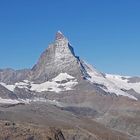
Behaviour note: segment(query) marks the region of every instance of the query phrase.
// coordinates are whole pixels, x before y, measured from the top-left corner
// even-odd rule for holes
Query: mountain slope
[[[81,69],[81,65],[79,60],[77,56],[76,58],[73,48],[70,45],[68,40],[64,36],[61,32],[57,32],[56,34],[56,38],[54,42],[50,45],[49,46],[46,51],[42,54],[37,64],[32,68],[32,72],[31,79],[34,81],[44,82],[49,80],[55,77],[61,73],[67,73],[79,79],[81,79],[82,72]]]
[[[15,71],[11,69],[3,70],[0,71],[0,77],[1,85],[5,86],[8,90],[10,86],[11,88],[12,86],[12,92],[14,92],[14,89],[17,88],[21,89],[25,89],[32,92],[54,92],[59,93],[64,91],[68,91],[80,89],[81,87],[82,91],[85,91],[89,90],[91,91],[109,94],[114,94],[117,96],[123,96],[128,97],[135,100],[139,99],[139,97],[138,93],[140,93],[139,83],[139,78],[128,77],[130,79],[129,80],[126,85],[121,82],[125,83],[127,77],[125,77],[124,76],[122,81],[119,81],[106,74],[100,72],[91,66],[75,55],[74,50],[70,44],[67,38],[59,31],[58,31],[55,38],[54,42],[42,53],[36,65],[30,70],[25,70]],[[53,80],[56,79],[61,76],[69,76],[65,79],[60,79],[57,81]],[[131,89],[135,90],[133,91],[127,91]],[[67,78],[69,77],[74,77],[71,79]],[[89,89],[85,87],[90,87]],[[84,85],[86,86],[81,86]],[[79,92],[81,91],[76,91]]]
[[[2,133],[0,134],[0,138],[4,137],[9,136],[9,139],[16,139],[20,134],[21,138],[21,139],[28,140],[27,138],[33,135],[35,140],[46,140],[47,135],[48,136],[52,138],[52,140],[58,140],[60,139],[58,139],[52,135],[50,135],[49,130],[61,130],[61,132],[66,140],[106,140],[110,139],[115,140],[127,140],[132,140],[133,136],[113,130],[107,128],[103,125],[94,121],[92,121],[88,119],[81,118],[69,112],[62,110],[61,111],[58,107],[47,104],[33,103],[32,103],[28,105],[18,105],[14,107],[10,107],[6,108],[0,106],[0,110],[1,112],[0,116],[0,120],[4,120],[0,122],[0,129]],[[60,140],[63,140],[63,139],[62,135],[58,135],[62,138]],[[6,122],[8,120],[10,122]],[[57,131],[53,131],[51,132],[55,132]],[[5,120],[5,123],[3,121]]]
[[[30,70],[28,69],[19,70],[7,69],[0,69],[0,82],[3,82],[7,84],[13,84],[13,83],[21,81],[27,78],[29,73],[30,73]]]
[[[140,138],[139,128],[140,124],[139,120],[140,104],[140,77],[119,76],[106,74],[99,71],[75,55],[74,50],[65,36],[58,30],[54,41],[41,55],[36,65],[34,65],[32,69],[24,70],[16,70],[10,69],[0,70],[0,119],[6,119],[10,121],[33,122],[41,125],[45,124],[51,126],[62,126],[62,128],[69,126],[75,127],[77,131],[73,130],[69,140],[73,139],[73,134],[76,134],[76,140],[85,139],[99,139],[108,140],[108,133],[111,134],[113,140],[117,140],[119,135],[121,140],[128,140],[131,133],[133,140]],[[116,129],[123,132],[123,135],[113,130]],[[96,138],[95,135],[100,137]]]

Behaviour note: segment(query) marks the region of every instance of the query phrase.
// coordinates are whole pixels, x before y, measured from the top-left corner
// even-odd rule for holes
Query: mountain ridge
[[[0,70],[0,120],[13,121],[17,123],[20,121],[23,123],[31,124],[32,123],[41,126],[43,125],[48,126],[52,126],[56,128],[56,130],[60,127],[63,132],[69,132],[63,136],[65,136],[67,140],[80,140],[99,139],[108,140],[109,138],[113,140],[117,139],[126,140],[138,140],[140,137],[140,121],[140,83],[139,78],[126,76],[114,75],[110,75],[99,71],[79,57],[75,55],[74,50],[65,36],[59,31],[56,35],[54,42],[50,44],[48,48],[42,53],[37,63],[33,67],[32,69],[16,70],[10,69]],[[19,128],[12,122],[13,126],[6,126],[10,124],[5,122],[5,126],[0,128],[3,132],[9,128],[13,128],[8,131],[13,137],[19,136],[19,132],[11,134],[11,132],[15,132],[15,128]],[[38,137],[40,133],[33,134],[31,130],[27,133],[33,135],[33,138]],[[36,129],[44,135],[40,128]],[[20,126],[21,130],[26,129]],[[73,127],[68,131],[68,127]]]
[[[66,91],[75,90],[75,87],[85,84],[86,85],[90,85],[92,92],[92,90],[98,92],[100,89],[100,91],[112,94],[116,94],[118,96],[124,96],[137,100],[137,97],[140,96],[140,87],[139,89],[140,82],[140,78],[136,77],[116,76],[111,75],[100,72],[77,56],[74,51],[73,47],[70,44],[67,38],[59,31],[56,34],[54,42],[50,44],[46,50],[42,53],[39,59],[35,65],[31,69],[15,70],[11,69],[1,70],[0,73],[0,78],[1,86],[5,86],[5,88],[12,87],[13,87],[12,92],[13,92],[16,87],[28,90],[27,89],[32,92],[40,91],[41,92],[51,92],[51,91],[55,92],[55,90],[60,91],[58,92]],[[61,81],[60,80],[58,84],[57,82],[59,81],[53,81],[53,79],[60,75],[64,76],[66,72],[68,77],[70,76],[74,77],[75,80],[71,80],[67,81],[67,77],[63,82],[65,83],[60,83]],[[121,79],[120,82],[123,83],[124,87],[114,82],[113,81],[117,79]],[[128,90],[132,90],[128,87],[133,87],[131,88],[136,92],[131,94]],[[86,87],[84,91],[88,90]],[[42,88],[45,90],[40,90]],[[112,78],[115,77],[114,79]]]

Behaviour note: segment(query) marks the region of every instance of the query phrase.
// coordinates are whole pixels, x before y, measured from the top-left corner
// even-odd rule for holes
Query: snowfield
[[[15,85],[8,85],[4,83],[0,82],[1,85],[9,90],[13,92],[15,88]]]
[[[20,103],[20,101],[11,99],[4,99],[0,97],[0,103],[3,104],[16,104]]]
[[[48,81],[44,83],[38,84],[32,84],[31,86],[31,90],[34,91],[39,92],[46,91],[50,91],[58,93],[62,91],[72,90],[74,86],[76,86],[78,83],[76,78],[75,80],[75,78],[71,76],[66,73],[60,73],[58,76],[53,79],[51,80],[53,81]]]
[[[106,78],[109,80],[121,89],[130,90],[132,89],[136,91],[135,92],[139,93],[140,95],[140,82],[134,83],[129,83],[127,78],[132,78],[128,76],[124,76],[116,75],[106,74]],[[125,78],[127,79],[122,79]]]
[[[132,83],[128,82],[128,78],[132,78],[129,76],[123,76],[117,75],[105,74],[101,73],[98,71],[93,67],[85,62],[83,62],[84,70],[86,71],[87,75],[86,79],[92,83],[98,84],[100,88],[106,92],[111,94],[115,94],[118,96],[126,96],[132,99],[137,100],[137,98],[132,95],[131,95],[124,91],[124,90],[128,90],[132,89],[139,94],[140,94],[140,82],[134,83]],[[66,73],[60,73],[60,74],[51,80],[40,84],[36,84],[27,80],[25,80],[21,82],[16,83],[13,85],[8,85],[4,83],[0,83],[3,86],[9,90],[13,92],[16,87],[20,88],[24,88],[28,89],[32,91],[38,92],[42,92],[46,91],[59,93],[63,91],[75,90],[74,89],[74,88],[78,83],[77,79],[74,77]]]
[[[66,73],[60,73],[59,75],[50,81],[47,81],[43,83],[39,84],[34,84],[34,83],[27,80],[25,80],[22,82],[15,83],[14,85],[8,85],[4,83],[0,83],[3,86],[9,90],[13,92],[15,91],[13,90],[17,87],[19,88],[23,88],[30,89],[32,91],[41,92],[46,91],[50,91],[58,93],[62,91],[73,90],[74,86],[76,86],[78,83],[76,78]]]
[[[66,81],[70,79],[71,80],[75,79],[76,78],[66,73],[61,73],[51,81],[61,81],[66,80]]]
[[[117,95],[118,96],[126,96],[135,100],[137,100],[137,98],[121,90],[122,89],[124,84],[121,85],[122,82],[119,83],[119,80],[116,79],[120,79],[118,77],[115,79],[116,78],[111,78],[111,74],[109,77],[109,74],[106,78],[105,76],[107,76],[99,72],[94,68],[90,65],[86,63],[86,67],[85,67],[87,72],[89,76],[88,78],[87,76],[87,80],[88,80],[93,83],[100,84],[98,85],[102,85],[105,87],[99,87],[102,88],[105,92],[112,93],[113,93]],[[139,87],[140,87],[137,83],[134,83],[133,87],[138,88],[140,89]],[[128,86],[130,86],[129,88],[132,88],[129,84]],[[116,80],[117,82],[119,84],[116,84]],[[140,91],[139,92],[140,94]]]

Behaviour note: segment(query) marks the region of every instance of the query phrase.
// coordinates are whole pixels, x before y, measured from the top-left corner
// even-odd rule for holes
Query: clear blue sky
[[[0,68],[11,67],[15,69],[30,68],[37,60],[44,49],[46,49],[49,43],[53,41],[55,34],[56,30],[61,30],[69,39],[72,45],[74,46],[76,54],[80,56],[101,71],[109,73],[112,73],[128,75],[140,75],[140,0],[0,0]]]

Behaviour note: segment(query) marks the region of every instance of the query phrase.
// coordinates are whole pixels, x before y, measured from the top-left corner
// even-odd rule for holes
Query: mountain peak
[[[57,31],[55,38],[55,40],[60,40],[64,38],[65,38],[65,37],[61,31]]]
[[[55,77],[61,73],[66,73],[74,77],[77,77],[77,80],[80,76],[81,78],[81,71],[79,63],[80,63],[77,56],[75,56],[74,50],[72,46],[69,43],[68,39],[59,31],[56,34],[56,36],[55,41],[51,44],[49,46],[41,55],[37,63],[32,69],[33,74],[32,79],[35,81],[44,82]]]

